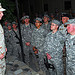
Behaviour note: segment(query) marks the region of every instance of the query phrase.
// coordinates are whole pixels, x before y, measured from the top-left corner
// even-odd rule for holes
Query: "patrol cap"
[[[52,20],[51,23],[54,23],[58,25],[59,27],[60,25],[60,21],[56,20]]]
[[[27,16],[24,16],[20,19],[22,20],[23,19],[27,19],[25,18],[29,19],[29,18],[28,14]]]
[[[50,17],[47,15],[49,14],[44,14],[43,19],[45,17],[49,18],[49,20],[47,21],[50,21]]]
[[[7,26],[11,26],[11,23],[8,23]]]
[[[14,21],[13,20],[12,24],[16,24],[16,25],[18,24]]]
[[[15,20],[14,22],[13,20],[12,24],[16,24]]]
[[[65,23],[65,25],[70,24],[74,24],[75,26],[75,19],[69,19],[68,22]]]
[[[46,14],[44,14],[44,18],[45,16],[49,18],[51,18]]]
[[[41,22],[42,22],[42,19],[40,18],[36,18],[35,21],[37,20]]]
[[[2,8],[1,3],[0,4],[0,11],[5,11],[7,9]]]
[[[62,12],[61,17],[66,17],[70,18],[70,15],[67,13],[63,13]]]

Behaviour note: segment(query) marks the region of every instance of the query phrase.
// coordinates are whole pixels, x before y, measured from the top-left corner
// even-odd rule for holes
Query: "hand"
[[[35,45],[33,48],[34,52],[35,50]]]
[[[5,49],[7,53],[7,48],[5,48]]]
[[[51,59],[51,56],[47,53],[46,53],[48,61],[49,60]]]
[[[3,59],[4,58],[4,54],[0,54],[0,59]]]
[[[26,42],[26,45],[29,46],[30,46],[30,42]]]

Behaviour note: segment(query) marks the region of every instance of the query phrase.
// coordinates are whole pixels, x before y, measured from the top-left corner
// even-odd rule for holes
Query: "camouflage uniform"
[[[43,48],[44,40],[48,32],[46,32],[48,31],[40,27],[39,29],[35,28],[32,33],[32,45],[36,47],[38,49],[39,53],[38,52],[39,56],[39,57],[38,61],[39,59],[39,63],[40,67],[39,65],[40,69],[45,70],[45,68],[43,58],[44,57]]]
[[[47,29],[49,34],[50,30],[50,27],[51,23],[50,22],[47,24],[43,23],[41,27],[45,29],[46,31]]]
[[[23,48],[25,56],[25,61],[28,65],[29,63],[29,51],[31,50],[31,46],[26,46],[26,44],[24,43],[29,42],[31,43],[31,39],[32,33],[31,26],[29,25],[25,25],[25,24],[21,26],[21,32],[22,36]]]
[[[12,39],[13,41],[12,46],[13,44],[13,55],[17,57],[19,57],[21,52],[20,43],[19,39],[20,41],[19,37],[19,33],[18,29],[16,30],[13,29],[12,35],[13,35]]]
[[[59,28],[59,30],[61,33],[62,34],[65,36],[67,35],[67,29],[64,25],[63,23]]]
[[[66,44],[66,51],[67,55],[66,62],[66,69],[67,75],[75,75],[75,35],[73,36],[69,34],[68,33]]]
[[[4,32],[2,26],[0,24],[0,54],[4,54],[5,57],[6,53],[5,47],[6,49],[4,37]],[[5,73],[6,66],[5,62],[5,58],[1,59],[0,60],[0,75],[4,75]]]
[[[5,37],[6,44],[8,51],[7,52],[7,56],[5,57],[9,57],[13,52],[13,39],[12,41],[13,37],[13,36],[12,32],[13,33],[12,29],[7,31],[6,30]]]
[[[47,18],[49,19],[45,22],[48,22],[48,24],[43,23],[41,27],[45,29],[46,31],[47,29],[49,33],[50,31],[50,24],[51,26],[50,17],[46,14],[44,14],[43,21],[45,16],[45,18]]]
[[[46,53],[50,54],[51,58],[52,59],[48,60],[50,63],[51,64],[53,64],[55,68],[55,70],[49,69],[50,75],[63,75],[63,61],[62,60],[63,52],[62,52],[64,44],[64,39],[60,32],[58,31],[55,33],[51,33],[53,32],[48,33],[47,37],[45,38],[44,49],[45,53]]]
[[[3,26],[4,33],[8,30],[7,26]]]
[[[66,61],[66,71],[67,75],[75,75],[75,29],[74,31],[75,23],[75,19],[69,19],[68,22],[64,23],[67,25],[67,29],[69,34],[67,35],[66,42],[66,56],[67,54]],[[73,25],[74,25],[74,26],[73,27]],[[71,28],[71,26],[72,26],[72,27]],[[72,34],[73,34],[73,35],[72,36]]]

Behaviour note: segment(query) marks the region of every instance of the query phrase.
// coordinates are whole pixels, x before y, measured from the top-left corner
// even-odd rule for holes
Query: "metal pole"
[[[19,17],[19,13],[18,2],[19,1],[15,0],[16,4],[17,15],[18,25],[20,38],[20,43],[21,49],[22,61],[25,63],[24,55],[23,46],[21,34],[20,21]]]

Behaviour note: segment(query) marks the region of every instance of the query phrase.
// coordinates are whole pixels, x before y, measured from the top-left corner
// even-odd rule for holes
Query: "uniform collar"
[[[71,40],[72,39],[75,38],[75,35],[70,35]]]

